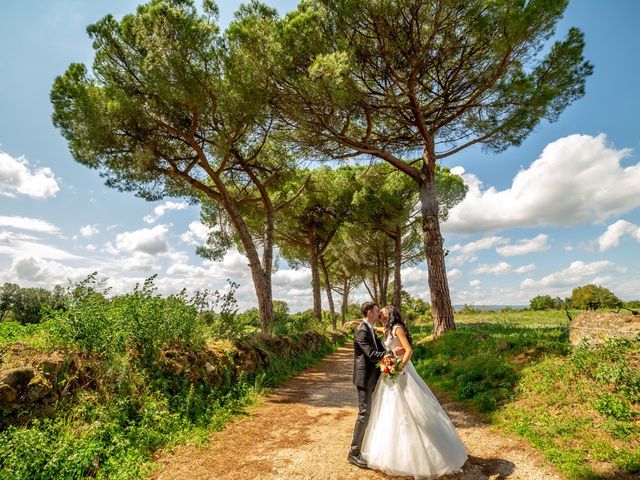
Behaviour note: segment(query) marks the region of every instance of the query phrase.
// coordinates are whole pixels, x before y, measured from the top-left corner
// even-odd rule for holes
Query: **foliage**
[[[563,308],[564,302],[561,298],[557,297],[552,297],[549,295],[540,295],[533,297],[530,301],[530,308],[535,311],[546,310],[557,310]]]
[[[555,121],[566,107],[584,94],[586,80],[594,68],[583,58],[584,36],[578,28],[570,28],[565,37],[547,45],[567,5],[567,0],[552,0],[541,2],[514,2],[473,0],[458,3],[415,0],[305,0],[279,24],[271,67],[280,89],[274,109],[290,128],[288,133],[294,143],[323,157],[343,160],[360,155],[380,159],[413,179],[419,190],[424,249],[431,271],[429,283],[436,335],[454,327],[439,221],[435,175],[438,161],[479,143],[488,151],[499,152],[513,145],[520,145],[542,120]],[[402,158],[407,151],[419,151],[420,159]]]
[[[57,417],[31,421],[28,426],[10,427],[0,433],[0,478],[8,478],[42,480],[54,478],[75,479],[94,477],[99,479],[116,478],[133,480],[145,477],[151,471],[154,451],[172,444],[206,440],[211,430],[220,430],[235,416],[243,413],[246,407],[254,403],[264,387],[272,387],[303,369],[315,361],[332,352],[335,346],[328,341],[315,352],[306,352],[298,357],[289,359],[276,357],[268,369],[253,378],[242,378],[225,391],[186,384],[176,393],[155,389],[155,382],[131,395],[110,397],[105,401],[88,394],[79,398]]]
[[[192,0],[151,0],[119,20],[109,14],[87,28],[94,51],[92,68],[76,63],[70,65],[64,74],[55,79],[50,95],[53,106],[53,123],[67,140],[73,159],[87,167],[98,169],[108,185],[121,191],[131,191],[148,200],[157,200],[166,196],[183,197],[194,203],[209,204],[211,213],[204,218],[218,227],[211,232],[209,245],[199,252],[210,258],[217,258],[237,240],[252,270],[263,330],[268,330],[272,321],[270,288],[273,257],[274,198],[269,197],[266,185],[276,184],[290,170],[292,158],[270,138],[274,124],[268,108],[273,95],[273,83],[264,78],[258,65],[265,56],[261,50],[266,37],[255,43],[242,43],[243,29],[252,26],[255,35],[260,35],[263,26],[274,22],[277,11],[256,4],[241,9],[225,33],[220,32],[215,2],[206,0],[199,9]],[[243,214],[250,209],[261,222],[253,222]]]
[[[0,321],[11,319],[18,322],[23,325],[28,324],[39,323],[43,317],[43,311],[50,309],[64,309],[66,300],[64,289],[57,285],[52,291],[42,288],[29,288],[10,283],[5,283],[0,289]]]
[[[311,330],[321,330],[315,327],[320,323],[311,309],[293,314],[289,314],[288,307],[285,302],[281,302],[282,306],[279,308],[280,312],[275,323],[275,329],[274,333],[278,335],[294,335],[300,332]]]
[[[131,349],[139,354],[144,364],[152,365],[161,349],[174,347],[198,349],[204,342],[204,324],[198,312],[202,299],[199,295],[187,299],[185,292],[164,298],[155,294],[154,277],[147,279],[142,286],[137,285],[132,293],[127,294],[110,299],[105,296],[108,291],[104,286],[104,282],[93,273],[71,290],[71,298],[67,311],[51,311],[49,315],[52,333],[62,341],[83,350],[113,359]]]
[[[144,478],[151,471],[155,451],[178,443],[206,441],[211,430],[220,430],[236,415],[243,413],[246,406],[253,403],[264,386],[274,386],[333,350],[340,339],[325,335],[316,351],[303,351],[299,356],[293,349],[290,357],[271,355],[268,369],[253,375],[227,376],[225,382],[217,387],[206,381],[195,383],[188,378],[177,378],[166,371],[159,362],[158,350],[166,348],[178,348],[197,352],[202,346],[208,330],[206,319],[209,305],[205,295],[161,297],[155,293],[153,277],[127,294],[108,299],[103,280],[94,274],[70,289],[69,310],[49,312],[49,317],[43,324],[22,326],[14,322],[0,322],[0,342],[20,340],[45,326],[55,338],[82,350],[84,359],[100,355],[92,365],[92,386],[65,397],[55,404],[43,418],[35,419],[24,415],[13,425],[9,425],[10,417],[4,415],[0,439],[0,478],[51,479],[111,478],[130,479]],[[213,304],[233,317],[237,308],[233,283],[228,292],[214,297],[221,302]],[[281,320],[291,319],[285,302],[278,302],[275,309]]]
[[[640,300],[631,300],[633,301],[628,301],[624,303],[624,306],[629,309],[637,311],[640,311]]]
[[[572,350],[569,346],[565,328],[567,320],[561,311],[530,311],[458,314],[458,329],[430,342],[420,339],[430,332],[428,328],[413,329],[417,345],[414,363],[433,389],[445,395],[449,394],[472,406],[477,412],[488,412],[487,420],[509,431],[525,437],[570,479],[600,478],[601,473],[605,478],[631,478],[640,471],[640,369],[638,365],[640,338],[610,340],[598,345],[582,344]]]
[[[242,316],[238,315],[238,305],[235,297],[235,293],[239,285],[232,281],[228,280],[229,287],[226,292],[214,291],[211,303],[214,308],[219,312],[207,311],[202,314],[206,316],[210,331],[214,338],[223,339],[240,339],[256,332],[260,324],[260,316],[257,309],[253,309],[254,317]]]
[[[321,298],[321,270],[324,254],[340,228],[353,215],[352,203],[357,184],[356,179],[356,169],[345,167],[334,169],[326,166],[298,171],[298,182],[304,193],[296,197],[282,209],[280,219],[276,225],[276,240],[280,247],[283,258],[296,268],[306,264],[311,268],[314,314],[320,321],[322,317]]]
[[[572,303],[575,308],[586,309],[591,304],[595,304],[599,305],[594,309],[601,308],[616,308],[622,304],[622,301],[617,297],[607,288],[591,284],[574,288],[571,297]]]
[[[429,383],[441,390],[452,392],[458,400],[470,401],[480,411],[485,412],[494,410],[512,399],[519,379],[522,362],[519,358],[523,356],[529,359],[548,354],[559,354],[567,351],[567,336],[564,328],[533,329],[514,325],[482,324],[460,324],[457,329],[444,335],[441,339],[427,344],[417,343],[414,362],[417,370]],[[418,337],[428,330],[423,327],[417,329]]]
[[[518,399],[497,415],[497,421],[509,429],[528,438],[537,447],[571,479],[595,478],[593,464],[598,461],[598,471],[602,471],[602,464],[606,462],[611,470],[618,470],[622,475],[640,472],[640,427],[635,419],[640,413],[640,375],[637,364],[638,342],[620,339],[593,346],[582,344],[567,356],[551,356],[528,366],[523,372],[523,377],[518,388]]]
[[[394,303],[394,295],[402,292],[395,292],[396,276],[390,284],[390,278],[398,263],[400,268],[417,262],[422,254],[422,243],[418,215],[418,187],[412,179],[385,163],[377,163],[372,165],[357,167],[350,222],[346,222],[339,235],[335,236],[332,254],[336,259],[336,269],[340,275],[343,266],[365,284],[374,301],[382,303]],[[439,193],[438,202],[438,215],[441,220],[446,219],[449,210],[464,198],[467,188],[460,176],[453,174],[447,168],[436,168],[436,185]],[[389,295],[390,286],[394,287],[394,294]],[[401,291],[402,283],[400,277],[399,286]]]
[[[413,297],[407,291],[402,290],[401,296],[402,302],[401,310],[405,321],[409,324],[415,323],[419,320],[425,320],[431,318],[431,308],[429,303],[418,297]]]

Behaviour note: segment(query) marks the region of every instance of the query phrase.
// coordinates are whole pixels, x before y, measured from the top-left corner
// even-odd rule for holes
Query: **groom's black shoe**
[[[368,466],[367,462],[363,459],[361,455],[355,456],[351,454],[348,455],[348,460],[350,463],[355,465],[361,468],[368,468]]]

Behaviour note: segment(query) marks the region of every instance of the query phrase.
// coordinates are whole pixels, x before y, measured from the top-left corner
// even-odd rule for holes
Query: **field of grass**
[[[502,325],[518,325],[526,327],[565,327],[569,325],[569,320],[564,310],[537,311],[527,310],[506,310],[498,312],[489,311],[471,312],[456,312],[455,319],[457,324],[478,324],[486,323]],[[570,315],[574,318],[581,312],[576,310],[569,310]]]
[[[507,432],[525,437],[571,479],[637,478],[640,473],[640,341],[610,341],[602,346],[571,348],[568,339],[568,320],[564,312],[507,311],[498,313],[460,313],[456,315],[457,329],[436,340],[430,339],[430,326],[414,326],[412,330],[417,343],[414,364],[432,388],[469,406]]]

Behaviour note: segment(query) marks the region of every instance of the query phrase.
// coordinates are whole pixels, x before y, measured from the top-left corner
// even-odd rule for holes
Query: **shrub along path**
[[[386,475],[369,470],[361,470],[347,462],[346,458],[356,414],[357,402],[355,388],[351,383],[352,349],[346,346],[277,388],[258,406],[253,408],[249,415],[231,424],[225,429],[212,435],[208,444],[203,447],[181,446],[158,456],[159,469],[150,477],[154,480],[238,479],[390,479]],[[463,468],[463,473],[448,475],[446,480],[497,479],[523,480],[562,479],[561,475],[551,466],[525,441],[505,436],[456,404],[443,401],[443,405],[457,427],[463,440],[469,449],[469,459]]]

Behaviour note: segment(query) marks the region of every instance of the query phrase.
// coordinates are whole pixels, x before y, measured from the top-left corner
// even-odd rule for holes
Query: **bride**
[[[396,476],[412,476],[416,479],[433,479],[446,474],[460,471],[467,458],[467,450],[456,431],[451,421],[410,361],[413,352],[411,336],[399,312],[392,305],[381,309],[381,320],[384,324],[384,345],[387,350],[401,352],[404,348],[404,355],[400,363],[401,373],[395,381],[382,374],[373,393],[370,420],[363,440],[362,457],[366,459],[369,467]]]

